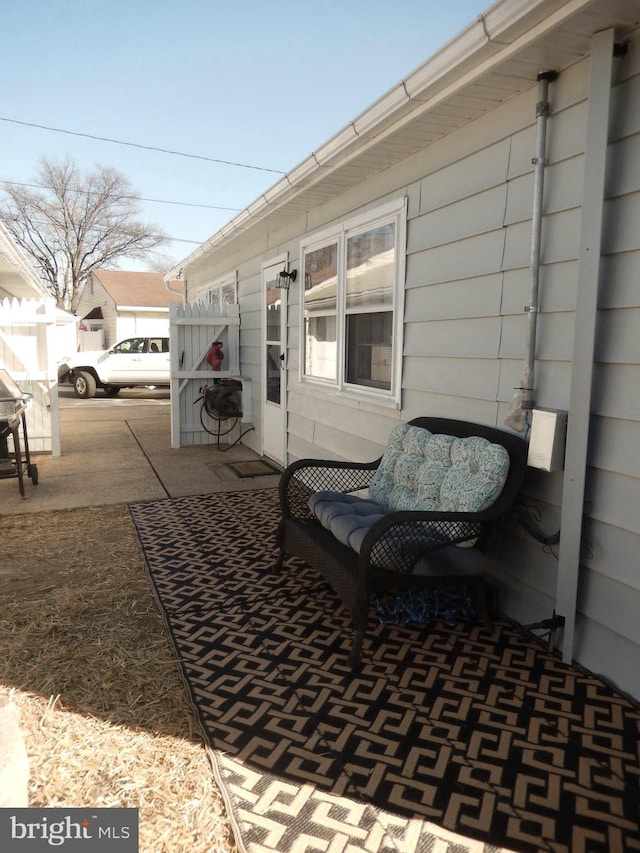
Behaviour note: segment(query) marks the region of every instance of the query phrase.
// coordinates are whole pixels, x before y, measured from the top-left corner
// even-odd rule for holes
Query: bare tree
[[[147,267],[150,272],[156,272],[165,275],[176,266],[178,259],[162,253],[155,253],[154,256],[147,259]]]
[[[56,161],[42,158],[35,183],[40,190],[11,182],[5,186],[5,196],[0,205],[0,215],[16,241],[31,259],[58,306],[75,313],[84,286],[94,269],[112,267],[118,258],[146,260],[148,252],[167,243],[168,238],[157,226],[145,224],[138,219],[140,212],[139,198],[124,175],[113,168],[100,166],[83,174],[73,160]]]

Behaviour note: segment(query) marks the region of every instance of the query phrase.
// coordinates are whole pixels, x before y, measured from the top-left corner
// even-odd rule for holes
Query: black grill
[[[31,464],[29,450],[26,417],[26,411],[32,399],[32,395],[22,390],[5,369],[0,369],[0,479],[18,478],[20,494],[24,497],[24,477],[25,471],[35,486],[38,481],[37,465]],[[21,448],[20,432],[22,426],[24,453]],[[9,435],[13,443],[13,452],[9,448]]]

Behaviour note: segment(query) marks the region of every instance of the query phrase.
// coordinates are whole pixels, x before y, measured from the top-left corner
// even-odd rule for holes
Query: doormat
[[[640,708],[600,678],[568,664],[518,627],[501,618],[488,626],[435,622],[432,627],[382,624],[372,601],[361,670],[353,674],[347,663],[351,640],[348,614],[328,585],[310,566],[290,558],[279,575],[269,573],[277,558],[275,535],[280,514],[276,488],[155,501],[130,505],[156,599],[204,737],[241,853],[298,853],[302,851],[400,853],[495,853],[506,850],[520,853],[640,850],[639,800],[640,760]]]
[[[251,478],[282,473],[282,469],[273,463],[265,459],[258,459],[225,464],[238,478]]]

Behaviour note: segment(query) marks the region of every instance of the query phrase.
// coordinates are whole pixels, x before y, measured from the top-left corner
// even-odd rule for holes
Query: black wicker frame
[[[313,515],[308,504],[309,497],[316,491],[329,490],[351,493],[367,488],[372,482],[382,457],[368,463],[310,459],[299,460],[286,468],[281,477],[279,491],[282,516],[277,533],[277,542],[280,552],[274,573],[280,572],[287,556],[296,556],[314,567],[331,585],[350,613],[353,631],[353,642],[349,663],[356,668],[360,662],[368,615],[369,601],[372,595],[417,587],[451,584],[456,574],[436,577],[412,574],[418,561],[429,553],[449,545],[476,540],[474,547],[481,547],[490,529],[506,515],[517,496],[527,469],[527,443],[519,437],[495,428],[462,421],[441,418],[421,417],[409,421],[410,425],[421,427],[433,433],[462,437],[479,436],[505,447],[510,457],[509,475],[503,490],[491,507],[481,512],[463,513],[399,511],[385,516],[374,524],[366,535],[359,555],[338,541]],[[484,619],[489,620],[484,576],[459,576],[475,597],[476,605]]]

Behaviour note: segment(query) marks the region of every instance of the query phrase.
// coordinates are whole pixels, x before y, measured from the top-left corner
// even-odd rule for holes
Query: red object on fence
[[[224,358],[223,343],[219,341],[213,341],[206,357],[206,360],[214,371],[220,371]]]

